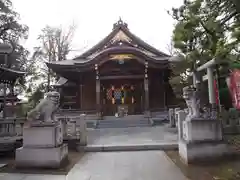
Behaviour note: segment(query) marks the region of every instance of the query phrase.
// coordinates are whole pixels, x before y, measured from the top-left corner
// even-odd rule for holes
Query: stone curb
[[[127,145],[89,145],[85,147],[79,146],[76,148],[80,151],[83,150],[86,152],[101,152],[118,151],[140,151],[157,150],[178,150],[178,144],[176,143],[162,143],[160,144],[145,144]]]
[[[169,162],[177,169],[186,177],[186,180],[190,180],[182,171],[180,167],[178,167],[170,157],[164,152],[164,155]]]

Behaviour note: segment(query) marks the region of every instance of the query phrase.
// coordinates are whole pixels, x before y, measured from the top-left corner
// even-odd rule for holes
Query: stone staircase
[[[128,115],[130,116],[121,117],[118,118],[114,116],[105,116],[103,120],[99,120],[96,125],[96,128],[119,128],[136,127],[147,127],[152,126],[152,125],[148,118],[145,118],[144,115]]]
[[[154,125],[162,125],[162,124],[167,122],[169,121],[168,112],[169,111],[161,111],[157,112],[153,112],[151,113],[151,117],[150,119]]]

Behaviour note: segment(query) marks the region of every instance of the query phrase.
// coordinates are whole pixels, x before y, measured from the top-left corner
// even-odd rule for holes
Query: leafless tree
[[[35,52],[34,53],[33,58],[35,62],[47,62],[62,61],[66,59],[72,47],[71,48],[72,41],[76,27],[74,24],[70,26],[69,26],[66,31],[61,27],[56,27],[46,26],[46,27],[42,29],[41,33],[38,38],[40,44],[39,46],[35,48]],[[40,75],[42,75],[43,79],[47,79],[46,91],[50,91],[50,87],[51,81],[54,81],[55,77],[53,72],[49,69],[46,67],[45,63],[40,63],[41,70],[40,73],[45,73]]]

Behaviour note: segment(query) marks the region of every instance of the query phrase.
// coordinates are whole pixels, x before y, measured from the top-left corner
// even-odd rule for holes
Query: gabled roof
[[[75,57],[74,60],[92,59],[92,57],[104,50],[111,47],[112,46],[116,43],[120,43],[118,44],[120,45],[124,43],[129,45],[127,46],[132,46],[143,51],[150,56],[155,57],[170,57],[170,56],[158,50],[147,43],[135,35],[128,29],[128,24],[124,23],[120,18],[119,21],[113,25],[113,29],[111,33],[108,35],[102,40],[90,49],[79,56]]]
[[[77,71],[82,72],[87,71],[95,68],[95,64],[102,64],[109,60],[112,56],[121,54],[122,55],[127,55],[131,54],[136,57],[132,58],[138,61],[144,65],[147,60],[149,67],[161,69],[168,68],[170,56],[160,51],[148,44],[132,33],[130,31],[127,24],[120,19],[117,23],[114,24],[112,32],[106,37],[101,41],[90,49],[79,56],[75,57],[74,59],[54,62],[46,63],[49,68],[56,72],[65,71],[72,71],[76,72]]]

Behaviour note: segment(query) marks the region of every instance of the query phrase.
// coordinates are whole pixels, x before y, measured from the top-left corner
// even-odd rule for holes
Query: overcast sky
[[[123,21],[127,23],[130,30],[132,32],[148,43],[165,52],[167,52],[166,47],[170,42],[174,22],[171,17],[167,14],[167,10],[169,10],[173,7],[177,7],[181,4],[183,0],[12,0],[15,10],[20,14],[22,22],[29,26],[29,37],[25,44],[27,48],[31,51],[33,47],[38,45],[36,39],[42,28],[47,25],[54,26],[62,25],[63,27],[67,27],[73,23],[77,25],[73,41],[73,49],[78,50],[82,49],[85,47],[89,48],[109,34],[111,31],[114,23],[118,21],[119,17],[121,17]],[[74,52],[73,56],[82,53],[78,51],[79,52]]]

